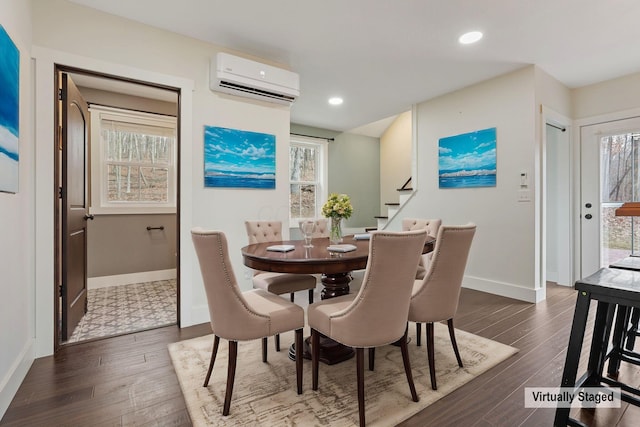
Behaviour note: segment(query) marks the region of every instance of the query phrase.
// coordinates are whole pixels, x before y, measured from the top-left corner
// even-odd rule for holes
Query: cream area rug
[[[208,388],[202,386],[208,368],[213,342],[212,335],[170,344],[169,351],[194,426],[358,426],[358,412],[355,357],[347,361],[333,365],[319,364],[319,391],[311,390],[311,361],[303,360],[303,395],[296,394],[295,363],[288,358],[288,346],[295,338],[292,332],[281,335],[281,352],[274,351],[273,338],[269,339],[267,364],[261,361],[261,340],[239,342],[236,376],[229,416],[223,417],[222,413],[226,384],[228,344],[221,338],[213,373]],[[435,324],[435,357],[438,391],[431,390],[424,335],[421,348],[415,345],[415,323],[409,325],[409,350],[414,380],[420,401],[416,403],[412,401],[403,366],[400,348],[392,345],[376,348],[375,371],[368,371],[367,354],[365,350],[365,406],[367,426],[394,426],[516,353],[515,348],[456,329],[456,336],[464,367],[458,367],[448,334],[447,326],[439,323]]]

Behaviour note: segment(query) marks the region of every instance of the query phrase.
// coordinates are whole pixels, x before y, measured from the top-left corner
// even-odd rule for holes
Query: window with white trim
[[[176,117],[98,106],[91,106],[91,165],[92,213],[172,213],[176,211]]]
[[[312,219],[321,217],[321,205],[327,196],[327,174],[328,140],[291,135],[290,140],[290,157],[289,161],[290,171],[290,224],[295,227],[301,219]]]

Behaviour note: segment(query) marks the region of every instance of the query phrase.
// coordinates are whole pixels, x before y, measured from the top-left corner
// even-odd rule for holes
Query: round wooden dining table
[[[366,269],[369,252],[369,240],[356,240],[352,234],[343,238],[343,245],[347,244],[354,245],[357,249],[347,252],[334,252],[328,250],[330,243],[328,238],[314,238],[311,243],[313,247],[305,249],[303,240],[294,240],[251,244],[241,249],[244,264],[248,267],[261,271],[298,274],[321,274],[321,282],[323,286],[320,298],[325,299],[350,294],[349,284],[352,280],[351,271]],[[329,364],[335,364],[353,357],[354,349],[342,345],[323,336],[320,341],[320,361]],[[293,246],[293,250],[285,252],[274,251],[266,249],[275,245],[288,245]],[[423,253],[434,251],[435,237],[428,236]],[[305,350],[304,357],[310,359],[308,338],[305,342]],[[290,357],[296,355],[293,347],[290,351]]]

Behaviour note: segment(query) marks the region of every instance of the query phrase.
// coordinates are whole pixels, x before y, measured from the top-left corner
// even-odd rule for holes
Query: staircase
[[[410,185],[411,181],[411,176],[404,184],[402,187],[397,189],[399,196],[399,202],[394,202],[384,203],[387,208],[387,214],[384,216],[376,216],[377,224],[376,230],[381,230],[385,229],[387,224],[400,210],[401,206],[408,201],[411,197],[413,193],[413,189]]]

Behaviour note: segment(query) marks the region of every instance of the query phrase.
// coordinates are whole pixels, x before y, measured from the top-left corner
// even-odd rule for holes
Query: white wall
[[[535,66],[528,66],[519,70],[416,105],[414,130],[417,142],[413,153],[417,176],[413,186],[417,191],[390,225],[389,229],[399,229],[401,217],[441,218],[444,224],[476,223],[478,228],[469,259],[463,286],[532,302],[540,301],[546,297],[542,222],[543,216],[542,183],[544,143],[544,111],[553,112],[553,118],[571,114],[570,91],[542,70]],[[438,189],[438,143],[440,138],[491,127],[497,127],[497,185],[493,188],[456,189]],[[528,175],[527,201],[519,201],[521,194],[520,175],[523,171]],[[569,186],[569,173],[562,181]]]
[[[22,0],[7,0],[0,2],[0,22],[20,51],[20,102],[19,143],[19,192],[15,194],[0,193],[0,293],[1,297],[0,302],[0,418],[2,417],[24,377],[34,358],[33,304],[34,280],[33,274],[34,226],[33,208],[34,188],[33,180],[34,152],[32,130],[33,122],[31,96],[31,77],[30,69],[31,29],[30,2]]]
[[[608,114],[612,116],[620,116],[620,113],[640,107],[640,73],[636,73],[630,75],[591,85],[571,90],[573,118],[587,121],[591,118]],[[617,118],[624,118],[625,112],[622,116]]]
[[[535,67],[527,67],[514,72],[417,105],[416,117],[417,146],[414,155],[417,160],[417,191],[399,217],[441,218],[444,224],[476,223],[478,227],[471,251],[463,286],[530,301],[538,301],[545,293],[536,286],[534,261],[536,248],[534,223],[535,165],[536,142],[535,137]],[[440,138],[491,127],[497,127],[497,184],[495,188],[438,189],[438,142]],[[529,171],[532,202],[518,202],[519,177],[522,170]],[[399,229],[399,219],[389,226]]]
[[[183,88],[181,147],[181,228],[180,233],[181,327],[208,321],[205,295],[189,232],[194,225],[224,230],[227,234],[235,271],[242,287],[247,288],[251,286],[242,263],[240,248],[247,243],[243,222],[245,218],[287,220],[288,211],[288,189],[286,184],[288,164],[288,141],[290,113],[287,107],[210,92],[208,78],[210,60],[221,47],[150,27],[61,0],[33,0],[33,40],[36,59],[36,106],[39,116],[37,132],[39,145],[38,158],[42,165],[36,172],[38,208],[36,222],[42,227],[45,240],[39,249],[38,278],[36,303],[43,313],[37,320],[38,354],[49,354],[53,348],[52,338],[53,306],[53,207],[51,201],[53,122],[52,92],[53,62],[179,87]],[[275,134],[277,146],[277,185],[275,190],[245,190],[205,189],[203,183],[203,132],[205,124]],[[74,22],[68,26],[59,26],[58,22]]]
[[[385,131],[380,138],[380,209],[379,214],[383,216],[387,214],[387,209],[384,203],[395,203],[399,201],[399,195],[397,189],[401,187],[412,174],[412,161],[413,157],[412,148],[412,112],[408,111],[399,115]]]

